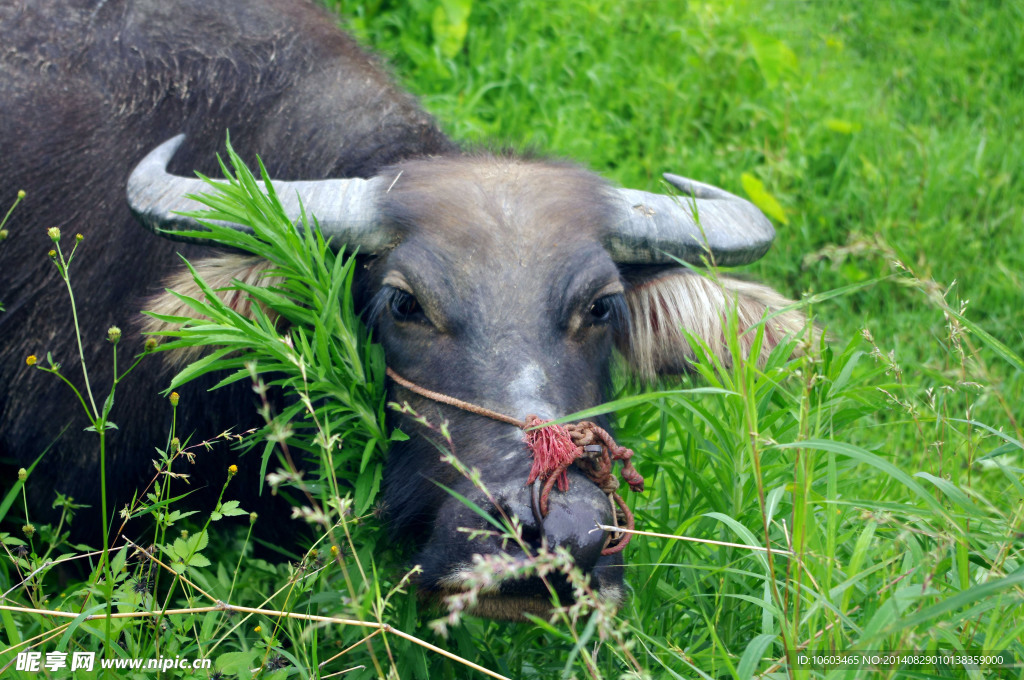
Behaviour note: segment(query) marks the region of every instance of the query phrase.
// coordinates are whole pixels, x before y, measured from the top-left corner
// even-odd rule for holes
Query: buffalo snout
[[[598,524],[607,525],[613,521],[612,507],[608,498],[596,485],[573,467],[568,471],[570,482],[568,491],[564,492],[553,489],[548,499],[547,515],[542,514],[539,505],[540,484],[524,485],[521,480],[507,484],[501,497],[507,499],[504,503],[505,514],[516,516],[520,519],[524,541],[528,539],[537,544],[543,543],[550,551],[561,546],[567,550],[577,566],[585,572],[592,570],[600,557],[608,538],[606,533],[598,528]]]
[[[422,567],[421,586],[439,596],[461,592],[477,587],[487,567],[481,566],[488,556],[504,555],[511,558],[510,563],[524,568],[482,588],[478,606],[474,613],[495,618],[520,619],[524,613],[542,613],[548,610],[555,594],[562,605],[573,602],[573,589],[563,573],[556,570],[542,577],[524,565],[542,552],[553,553],[560,547],[567,552],[576,568],[591,579],[591,588],[596,592],[607,586],[603,595],[618,601],[621,590],[621,560],[618,555],[601,556],[610,536],[597,526],[612,524],[614,515],[611,502],[604,492],[575,467],[568,469],[569,487],[567,491],[552,490],[548,498],[546,515],[538,509],[536,485],[526,485],[528,465],[522,465],[522,474],[507,475],[501,478],[485,475],[483,487],[451,495],[441,503],[431,534],[417,560]],[[508,531],[499,531],[498,526],[508,529],[510,523],[514,525],[519,540],[511,540]],[[530,453],[524,448],[520,456],[528,463]]]

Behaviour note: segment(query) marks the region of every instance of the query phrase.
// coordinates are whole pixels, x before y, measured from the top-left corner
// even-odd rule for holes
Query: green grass
[[[902,668],[835,670],[787,665],[798,653],[861,650],[1004,650],[1024,660],[1024,437],[1019,406],[1024,401],[1023,250],[1019,235],[1024,217],[1024,49],[1018,36],[1024,13],[1020,2],[630,2],[608,0],[396,2],[335,3],[359,38],[376,48],[454,137],[468,142],[532,147],[579,161],[623,185],[661,191],[660,172],[673,171],[750,195],[768,211],[776,201],[777,244],[750,273],[807,302],[831,340],[821,355],[789,361],[778,351],[763,372],[737,361],[729,370],[701,361],[700,377],[618,411],[619,442],[635,448],[649,491],[628,499],[638,510],[638,529],[771,548],[772,554],[720,545],[635,537],[628,550],[630,601],[614,620],[606,612],[534,626],[466,619],[444,639],[434,635],[414,598],[396,591],[404,574],[378,526],[322,502],[349,484],[357,506],[368,501],[376,458],[346,450],[311,488],[330,521],[314,521],[341,551],[337,561],[306,554],[297,566],[254,560],[248,535],[226,533],[212,565],[183,567],[193,585],[236,605],[266,608],[388,623],[509,677],[1024,677],[1024,669]],[[168,628],[118,624],[131,654],[209,655],[227,672],[255,668],[278,655],[290,662],[273,677],[316,677],[310,669],[367,634],[353,626],[312,627],[302,620],[210,612],[167,617]],[[342,677],[462,678],[473,673],[415,642],[380,635],[325,667],[324,674],[364,665]],[[83,582],[60,590],[49,574],[18,591],[18,603],[75,610],[106,605],[108,591]],[[334,355],[360,356],[354,349],[324,347],[327,317],[310,319],[293,355],[318,380]],[[56,628],[49,617],[4,611],[2,636],[8,644]],[[169,608],[207,603],[195,588],[167,573],[155,590]],[[306,438],[345,414],[301,420],[292,439],[271,427],[271,435],[320,453]],[[342,271],[345,263],[314,246],[289,256],[320,273]],[[67,649],[101,649],[103,625],[79,622]],[[0,583],[5,592],[37,563],[27,558],[19,570],[5,562]],[[114,580],[125,599],[142,566],[133,562]],[[311,292],[336,290],[344,282],[328,275]],[[290,383],[299,393],[310,388],[300,369]],[[0,512],[16,513],[18,486]],[[623,379],[619,397],[636,393]]]

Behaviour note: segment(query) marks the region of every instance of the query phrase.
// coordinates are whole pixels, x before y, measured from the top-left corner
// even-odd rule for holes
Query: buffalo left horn
[[[665,174],[664,178],[682,193],[676,197],[628,189],[614,189],[613,201],[615,212],[611,228],[604,236],[604,245],[615,261],[621,263],[649,264],[672,263],[675,258],[696,265],[703,264],[704,260],[717,265],[730,266],[754,262],[767,252],[775,236],[774,228],[765,215],[750,202],[719,188],[672,174]]]
[[[317,217],[323,236],[332,239],[335,247],[359,248],[361,252],[379,252],[393,242],[394,235],[381,228],[377,209],[378,198],[387,188],[386,178],[378,177],[367,180],[358,178],[309,181],[274,181],[273,186],[287,216],[296,223],[301,217],[300,200],[308,215]],[[131,211],[142,224],[159,235],[177,240],[209,243],[203,240],[184,236],[175,232],[204,229],[195,219],[174,213],[204,210],[208,207],[186,196],[211,192],[211,186],[203,180],[172,175],[167,172],[166,167],[185,138],[183,133],[165,142],[150,152],[135,168],[128,179],[127,196]],[[232,228],[251,233],[251,228],[231,223]],[[258,182],[260,189],[265,190],[263,182]]]

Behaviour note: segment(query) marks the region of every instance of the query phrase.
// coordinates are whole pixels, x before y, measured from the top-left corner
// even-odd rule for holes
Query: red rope
[[[632,450],[618,445],[607,431],[592,422],[586,421],[567,425],[551,424],[532,414],[523,422],[501,413],[424,388],[400,376],[389,367],[385,371],[391,379],[407,389],[426,398],[519,427],[524,431],[526,443],[533,455],[533,463],[527,482],[528,486],[540,479],[541,487],[538,504],[542,517],[547,515],[549,495],[555,484],[563,492],[568,490],[568,468],[574,464],[613,501],[613,515],[621,511],[624,528],[630,530],[634,529],[634,516],[617,492],[619,481],[613,476],[613,460],[622,461],[620,475],[634,492],[643,492],[644,479],[634,467],[631,460],[634,454]],[[615,543],[604,548],[601,555],[609,555],[623,550],[629,542],[632,534],[625,531]]]

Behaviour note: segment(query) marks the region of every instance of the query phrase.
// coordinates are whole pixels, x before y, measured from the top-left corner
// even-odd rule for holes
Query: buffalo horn
[[[745,264],[755,261],[767,252],[774,238],[774,228],[764,214],[751,203],[719,188],[672,174],[665,174],[664,178],[682,193],[676,197],[627,189],[617,189],[613,198],[617,212],[612,228],[605,236],[604,245],[616,262],[642,264],[672,263],[675,258],[693,264],[702,264],[705,260],[716,265],[729,266]]]
[[[357,247],[363,252],[378,252],[393,242],[393,235],[380,228],[377,212],[377,196],[386,189],[385,179],[380,177],[367,180],[355,178],[311,181],[274,181],[273,186],[287,216],[296,223],[301,219],[300,200],[308,215],[317,217],[323,236],[332,239],[335,246]],[[186,196],[211,192],[211,186],[203,180],[172,175],[165,170],[186,136],[178,135],[155,148],[136,167],[130,175],[127,186],[128,201],[134,215],[147,228],[163,236],[182,241],[209,242],[184,236],[175,232],[204,229],[196,220],[176,213],[206,210],[207,206]],[[241,232],[253,233],[249,227],[230,224]],[[261,190],[265,190],[264,182],[257,182]]]

